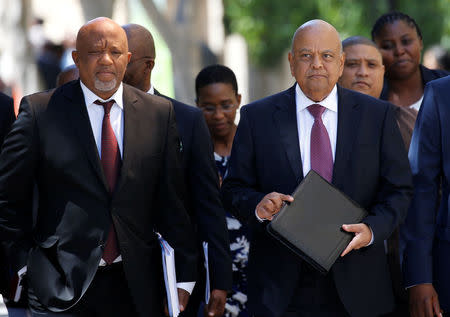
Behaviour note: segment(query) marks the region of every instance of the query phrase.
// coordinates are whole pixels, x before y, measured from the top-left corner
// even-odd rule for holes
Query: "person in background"
[[[31,316],[31,312],[28,310],[28,306],[26,300],[22,300],[19,302],[15,302],[11,299],[13,295],[10,288],[11,286],[9,282],[11,277],[11,268],[8,262],[8,257],[4,252],[0,252],[0,288],[2,296],[8,311],[8,316],[13,317],[26,317]],[[14,103],[12,98],[7,95],[0,92],[0,147],[1,147],[6,136],[9,132],[13,123],[16,119],[14,111]]]
[[[409,306],[412,317],[424,317],[441,316],[441,308],[446,316],[450,310],[450,228],[449,208],[450,194],[450,109],[449,105],[450,95],[450,77],[445,77],[431,82],[427,84],[421,109],[418,115],[412,138],[409,155],[414,181],[414,195],[402,232],[406,245],[404,253],[403,268],[405,285],[409,292]]]
[[[181,139],[183,154],[182,164],[188,193],[185,206],[196,229],[198,238],[197,245],[203,255],[202,242],[208,242],[208,256],[210,280],[210,298],[205,310],[205,316],[222,316],[225,306],[227,291],[231,289],[231,260],[228,248],[229,243],[225,220],[225,213],[220,198],[218,178],[214,163],[212,147],[207,127],[201,111],[195,107],[189,106],[160,94],[151,83],[151,73],[155,64],[155,49],[153,37],[149,31],[141,25],[131,24],[122,26],[126,33],[130,52],[132,56],[125,72],[124,82],[150,94],[154,94],[169,100],[173,103],[178,129]],[[199,281],[190,298],[188,308],[179,316],[190,317],[196,317],[202,300],[205,298],[205,275],[203,261],[199,261]]]
[[[353,36],[342,41],[343,49],[346,56],[343,73],[338,82],[342,87],[360,92],[379,99],[383,86],[384,68],[380,51],[374,42],[362,36]],[[388,316],[397,317],[409,317],[407,294],[403,286],[403,282],[400,262],[399,245],[399,230],[397,227],[387,241],[386,247],[389,266],[396,302],[396,310]],[[398,125],[404,142],[408,142],[411,136],[408,124],[409,112],[411,110],[405,107],[394,106]],[[408,150],[408,144],[405,149]]]
[[[342,87],[360,92],[361,93],[369,95],[375,98],[379,98],[383,87],[384,67],[381,54],[378,48],[374,42],[362,36],[353,36],[342,41],[342,45],[345,56],[344,70],[338,82]]]
[[[69,81],[77,80],[79,77],[79,72],[77,67],[75,64],[68,66],[61,71],[58,75],[56,79],[56,87],[59,87],[66,83],[71,82]]]
[[[231,150],[234,137],[237,128],[235,122],[236,112],[240,105],[241,101],[241,96],[238,91],[238,87],[236,77],[232,70],[225,66],[221,65],[211,65],[201,70],[195,79],[196,104],[202,111],[209,129],[214,147],[214,155],[221,182],[226,177]],[[230,240],[230,246],[233,262],[233,284],[231,296],[227,299],[227,303],[225,309],[225,316],[231,317],[238,316],[244,317],[249,315],[246,308],[247,296],[247,268],[249,245],[248,229],[227,211],[227,223]]]
[[[55,88],[56,78],[60,71],[61,71],[60,62],[63,51],[63,46],[59,44],[55,44],[50,41],[46,41],[40,53],[37,57],[36,62],[38,69],[44,84],[44,89],[50,89]]]
[[[439,45],[433,45],[425,51],[423,58],[423,65],[428,68],[433,69],[439,69],[447,71],[450,71],[450,54],[449,50]]]
[[[423,98],[425,84],[432,80],[448,75],[450,73],[440,70],[431,70],[420,64],[421,54],[423,48],[422,35],[421,31],[415,20],[411,17],[401,12],[392,12],[383,15],[377,19],[371,31],[372,39],[378,46],[382,55],[385,68],[385,77],[384,86],[380,98],[400,107],[403,107],[402,122],[403,129],[402,134],[408,148],[418,111]]]

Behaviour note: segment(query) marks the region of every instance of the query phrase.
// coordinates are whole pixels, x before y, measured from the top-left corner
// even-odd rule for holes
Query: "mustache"
[[[307,74],[308,77],[315,76],[325,76],[325,77],[329,75],[327,73],[319,72],[310,72],[308,73]]]
[[[106,66],[102,66],[104,67],[100,67],[95,70],[98,72],[108,72],[115,73],[115,70],[113,68]]]

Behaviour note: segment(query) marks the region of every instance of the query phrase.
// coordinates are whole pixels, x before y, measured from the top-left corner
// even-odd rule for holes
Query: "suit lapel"
[[[136,140],[140,137],[138,134],[137,124],[136,124],[139,120],[137,111],[136,106],[137,98],[129,88],[125,85],[123,85],[124,126],[123,141],[123,149],[122,164],[119,177],[119,180],[116,187],[116,192],[118,192],[123,185],[125,181],[126,177],[126,173],[130,170],[130,165],[133,160],[134,156],[138,151],[135,147],[137,143],[132,140]]]
[[[346,164],[352,151],[353,145],[356,138],[360,120],[360,106],[354,102],[348,92],[344,89],[338,86],[338,117],[337,134],[335,158],[333,173],[333,184],[339,186],[346,177]]]
[[[282,93],[278,103],[276,105],[276,109],[274,113],[274,118],[275,124],[280,134],[280,140],[286,152],[287,157],[296,179],[299,180],[303,175],[303,171],[298,136],[297,117],[296,113],[295,92],[295,85],[283,93]]]
[[[70,122],[79,140],[80,145],[84,150],[88,159],[100,181],[103,183],[105,190],[108,188],[106,179],[103,172],[100,159],[91,126],[88,113],[85,104],[84,96],[82,92],[80,84],[78,79],[73,85],[67,86],[63,93],[66,99],[68,99],[67,110],[68,119]]]

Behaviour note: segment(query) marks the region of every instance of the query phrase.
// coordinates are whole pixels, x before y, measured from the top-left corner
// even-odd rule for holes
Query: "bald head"
[[[119,25],[109,18],[101,17],[90,21],[81,27],[77,35],[76,44],[76,50],[71,54],[79,71],[81,81],[93,92],[102,99],[108,99],[116,92],[123,78],[127,64],[131,55],[128,51],[127,39],[125,32]]]
[[[132,56],[130,62],[138,58],[144,57],[155,58],[155,49],[154,40],[152,35],[149,30],[142,26],[137,24],[127,24],[122,26],[126,34],[128,42],[129,51],[132,52]]]
[[[291,49],[295,48],[294,47],[295,40],[305,32],[326,32],[331,32],[329,33],[335,35],[338,42],[339,42],[340,48],[340,52],[342,52],[342,45],[340,39],[339,34],[336,29],[332,25],[327,22],[323,20],[317,19],[313,20],[311,20],[303,24],[297,29],[292,38]]]
[[[76,42],[76,49],[78,50],[86,45],[87,42],[92,42],[95,38],[99,38],[103,39],[105,34],[112,34],[122,41],[123,41],[128,51],[128,45],[125,32],[119,24],[108,18],[104,17],[98,17],[88,22],[80,28],[77,35]]]
[[[292,40],[292,48],[288,56],[292,75],[296,80],[300,88],[307,97],[315,102],[320,102],[328,96],[336,84],[342,72],[344,63],[344,55],[342,51],[342,45],[337,30],[330,24],[322,20],[311,20],[300,26],[295,33]]]
[[[76,80],[79,78],[79,74],[78,69],[75,65],[70,65],[63,69],[58,75],[56,81],[56,87],[62,86],[62,85],[71,81]]]
[[[151,72],[154,66],[155,54],[155,47],[153,37],[149,30],[142,26],[137,24],[127,24],[122,27],[126,34],[128,40],[129,50],[132,54],[129,65],[128,64],[124,79],[124,82],[146,92],[149,91],[151,84]]]

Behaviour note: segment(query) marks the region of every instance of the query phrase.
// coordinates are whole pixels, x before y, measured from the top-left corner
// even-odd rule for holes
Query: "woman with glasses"
[[[236,112],[241,102],[241,96],[238,92],[236,77],[232,70],[225,66],[221,65],[213,65],[205,68],[197,75],[195,85],[197,106],[202,110],[212,138],[216,163],[221,182],[227,173],[228,163],[228,159],[230,155],[233,140],[237,127],[235,123]],[[234,316],[245,317],[249,315],[246,310],[247,292],[247,283],[246,270],[248,258],[249,244],[249,240],[247,237],[247,228],[243,226],[240,222],[227,212],[227,224],[229,232],[230,242],[230,248],[233,260],[233,287],[231,295],[227,298],[227,302],[225,308],[225,316],[230,317]]]

